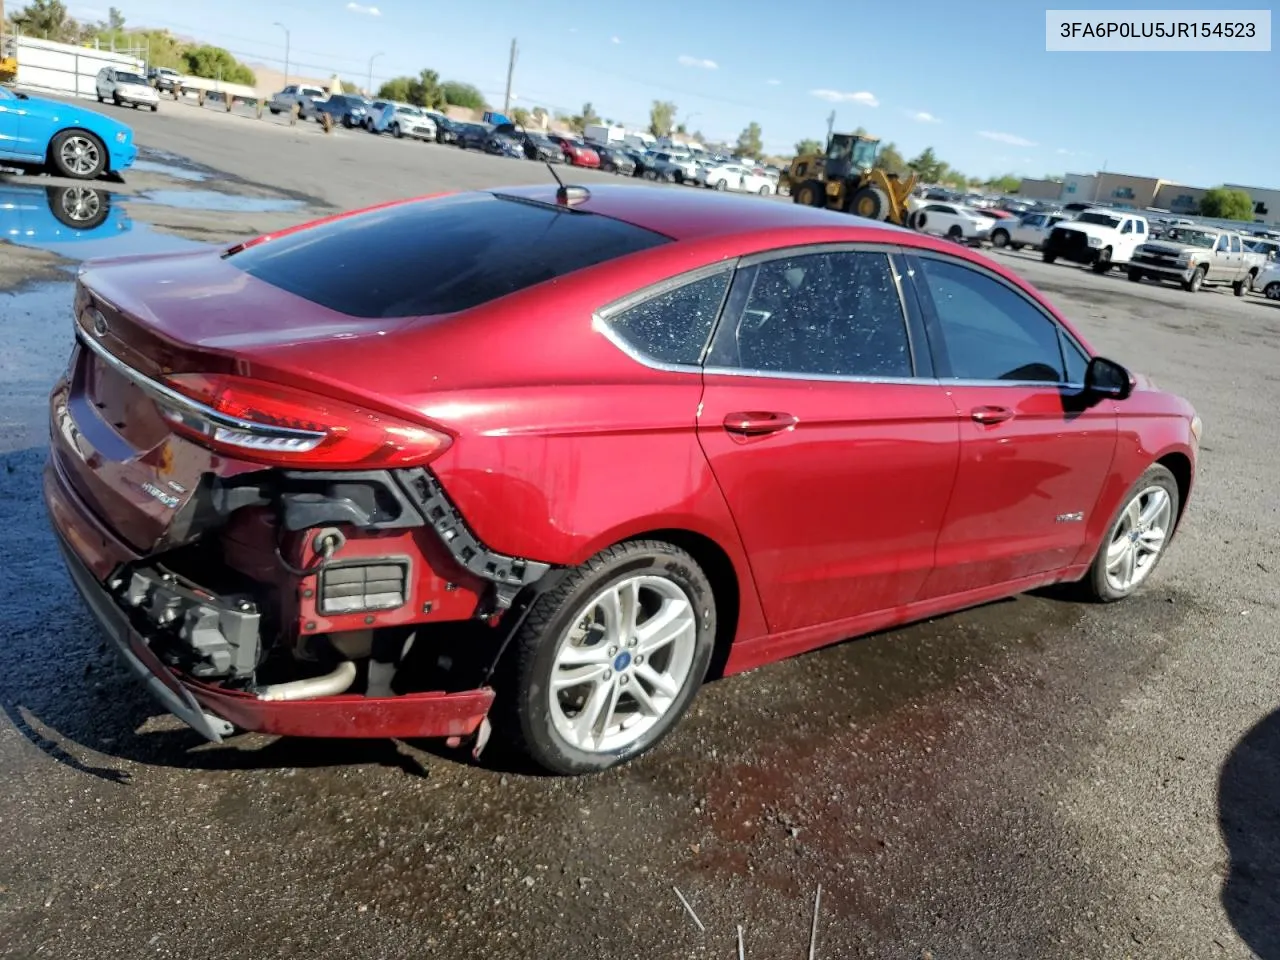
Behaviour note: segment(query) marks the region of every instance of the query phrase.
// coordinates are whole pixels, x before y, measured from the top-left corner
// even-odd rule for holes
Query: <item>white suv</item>
[[[272,96],[268,104],[268,108],[273,115],[284,113],[290,113],[296,104],[300,110],[305,100],[324,101],[328,95],[322,88],[310,85],[290,84]]]
[[[139,73],[105,66],[98,73],[96,79],[96,93],[99,103],[109,100],[120,106],[131,105],[136,109],[140,106],[148,106],[153,112],[158,110],[159,100],[158,91]]]

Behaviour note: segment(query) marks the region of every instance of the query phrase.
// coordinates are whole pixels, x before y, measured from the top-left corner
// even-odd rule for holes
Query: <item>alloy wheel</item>
[[[64,141],[60,149],[60,157],[67,169],[77,175],[83,176],[91,173],[98,168],[101,159],[99,149],[96,143],[83,136],[71,136]]]
[[[1172,526],[1172,500],[1163,486],[1153,485],[1144,488],[1130,500],[1114,530],[1106,555],[1106,576],[1109,585],[1118,592],[1127,592],[1142,583],[1154,567],[1167,542]]]
[[[592,596],[574,616],[569,627],[559,639],[548,689],[552,722],[557,733],[567,743],[586,753],[618,752],[638,740],[667,714],[679,697],[693,666],[698,632],[695,608],[679,585],[663,577],[636,574],[611,585]]]

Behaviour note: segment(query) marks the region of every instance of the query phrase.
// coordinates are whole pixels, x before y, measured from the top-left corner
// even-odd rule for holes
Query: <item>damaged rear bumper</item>
[[[52,458],[44,473],[44,497],[69,574],[86,605],[130,669],[166,709],[212,742],[219,742],[237,729],[283,735],[335,738],[460,738],[479,733],[495,697],[490,688],[453,692],[426,692],[379,698],[345,694],[307,700],[271,701],[259,699],[255,694],[196,680],[164,664],[129,613],[104,585],[122,565],[140,559],[102,527],[70,489]]]

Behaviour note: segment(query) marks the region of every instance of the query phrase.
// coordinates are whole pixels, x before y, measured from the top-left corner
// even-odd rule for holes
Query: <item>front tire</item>
[[[1139,283],[1144,279],[1145,275],[1143,271],[1131,267],[1127,272],[1128,279],[1132,282]]]
[[[1174,475],[1162,464],[1153,464],[1142,475],[1126,496],[1099,548],[1092,565],[1081,586],[1088,597],[1099,602],[1113,602],[1128,597],[1147,581],[1164,553],[1177,521],[1180,504],[1180,495]]]
[[[498,732],[510,747],[547,772],[564,775],[599,772],[640,755],[661,740],[683,716],[705,676],[715,643],[716,605],[710,582],[695,560],[685,551],[665,541],[629,541],[602,551],[536,600],[503,665],[495,713]]]
[[[953,225],[947,232],[946,236],[951,240],[958,243],[964,242],[964,233],[962,228],[958,225]]]
[[[83,130],[69,130],[58,133],[52,140],[49,152],[50,162],[57,172],[63,176],[75,179],[96,179],[107,169],[108,157],[105,146],[99,138],[93,134]]]
[[[1049,264],[1055,263],[1059,255],[1045,251],[1042,255],[1042,259],[1044,263]]]
[[[1207,271],[1207,267],[1202,266],[1196,269],[1189,280],[1183,282],[1183,287],[1187,292],[1196,293],[1202,288]]]
[[[1100,250],[1097,260],[1090,266],[1095,274],[1105,274],[1111,269],[1112,265],[1111,257],[1112,253],[1111,248],[1107,247]]]
[[[991,240],[993,247],[999,249],[1010,245],[1010,237],[1008,232],[1003,229],[998,229],[991,234]]]
[[[1273,301],[1280,301],[1280,282],[1271,282],[1264,288],[1263,293],[1266,298]]]
[[[1252,289],[1252,275],[1248,275],[1232,285],[1233,293],[1236,297],[1242,297]]]

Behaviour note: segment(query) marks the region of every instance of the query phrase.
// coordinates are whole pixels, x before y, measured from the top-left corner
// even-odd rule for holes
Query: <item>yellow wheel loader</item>
[[[782,177],[795,203],[846,212],[870,219],[906,226],[908,215],[908,200],[916,184],[914,171],[905,180],[896,174],[888,174],[874,166],[879,148],[880,139],[854,134],[832,134],[826,155],[816,154],[795,157]]]

